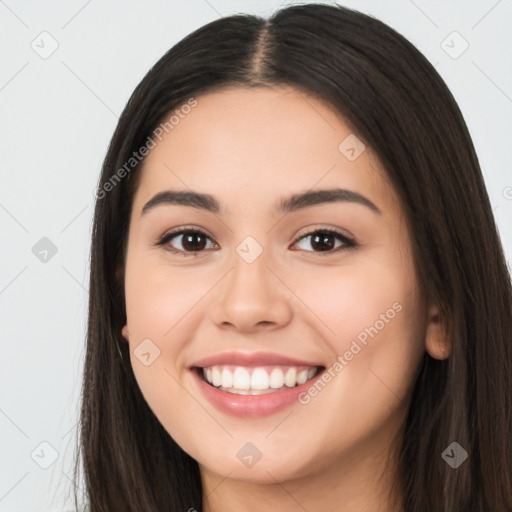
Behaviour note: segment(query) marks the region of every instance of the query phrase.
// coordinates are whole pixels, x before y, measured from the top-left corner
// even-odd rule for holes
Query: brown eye
[[[205,248],[206,242],[206,237],[199,233],[196,232],[192,233],[182,234],[182,239],[181,243],[186,251],[197,251]]]
[[[180,231],[166,234],[157,244],[172,252],[179,253],[193,253],[201,252],[206,249],[208,240],[211,240],[206,234],[198,230],[187,230],[183,229]],[[182,248],[176,247],[170,242],[176,239],[178,245],[181,244]]]
[[[343,234],[335,230],[329,229],[319,229],[302,236],[297,243],[307,239],[312,239],[308,243],[313,249],[313,251],[309,251],[305,249],[307,252],[330,253],[337,252],[339,248],[340,250],[352,248],[356,247],[356,243]],[[340,245],[336,245],[336,240],[340,241]]]

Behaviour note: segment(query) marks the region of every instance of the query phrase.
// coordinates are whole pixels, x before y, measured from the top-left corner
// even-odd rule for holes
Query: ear
[[[428,313],[427,326],[425,338],[425,348],[429,355],[435,359],[442,360],[448,358],[451,354],[452,347],[450,341],[447,337],[444,326],[440,320],[440,315],[437,306],[433,305],[430,308]]]
[[[122,329],[122,336],[126,339],[124,340],[129,341],[129,335],[127,325],[124,325]]]

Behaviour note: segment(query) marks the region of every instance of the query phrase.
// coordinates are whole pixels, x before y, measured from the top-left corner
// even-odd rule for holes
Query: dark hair
[[[446,361],[438,361],[425,352],[413,386],[411,403],[399,452],[399,465],[406,512],[482,512],[512,510],[512,295],[510,278],[475,150],[460,110],[442,79],[423,55],[401,35],[375,18],[337,5],[309,4],[281,8],[268,19],[242,14],[222,18],[201,27],[175,45],[153,66],[131,96],[120,118],[103,165],[96,205],[92,238],[89,312],[78,449],[82,459],[90,512],[202,510],[202,489],[198,464],[174,442],[147,405],[135,379],[121,331],[125,323],[124,264],[130,214],[141,164],[126,170],[126,162],[142,147],[165,116],[193,97],[225,87],[257,87],[290,86],[324,100],[347,120],[359,138],[375,151],[401,201],[409,227],[422,297],[436,304],[454,350]],[[470,454],[467,462],[453,470],[440,455],[455,440]],[[112,177],[124,166],[126,172],[113,183]],[[78,458],[75,465],[75,487],[78,473]]]

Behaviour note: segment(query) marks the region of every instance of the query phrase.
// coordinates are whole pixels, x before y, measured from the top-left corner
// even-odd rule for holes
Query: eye
[[[340,250],[347,250],[355,248],[357,245],[355,241],[349,238],[344,234],[334,229],[329,229],[325,228],[312,231],[300,237],[296,244],[311,237],[310,243],[312,247],[316,247],[320,253],[319,255],[331,254]],[[335,239],[337,239],[342,243],[336,247]],[[309,252],[318,252],[316,251],[306,251]]]
[[[166,233],[155,245],[161,246],[173,253],[179,254],[183,256],[197,256],[199,252],[203,252],[211,238],[202,231],[196,228],[185,227],[172,232]],[[337,230],[324,228],[311,231],[301,236],[294,244],[295,245],[311,237],[310,245],[318,250],[308,251],[309,252],[317,252],[321,255],[326,254],[331,254],[340,250],[347,250],[355,248],[357,244],[356,242]],[[177,238],[184,249],[174,247],[170,242]],[[342,242],[336,247],[336,239]],[[214,241],[211,246],[219,247]]]
[[[193,255],[195,256],[205,248],[205,242],[208,240],[212,240],[203,232],[195,228],[182,228],[178,231],[171,232],[166,234],[155,245],[162,246],[167,250],[174,253],[180,254],[184,256]],[[179,242],[182,245],[183,249],[173,247],[170,242],[176,238],[180,238]],[[218,247],[216,243],[213,244]]]

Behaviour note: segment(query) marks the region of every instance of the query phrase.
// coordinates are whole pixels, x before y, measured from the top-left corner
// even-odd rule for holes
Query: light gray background
[[[187,2],[74,0],[63,3],[54,0],[45,2],[0,0],[0,167],[1,171],[0,218],[2,233],[2,260],[0,280],[0,299],[2,335],[0,365],[0,512],[73,510],[70,488],[83,359],[88,292],[89,250],[94,191],[102,161],[117,119],[135,86],[165,51],[194,29],[221,16],[242,12],[269,15],[278,7],[294,2],[261,1],[193,0]],[[512,0],[477,0],[467,1],[375,0],[339,2],[385,21],[410,40],[435,65],[456,98],[472,134],[509,262],[512,256],[512,122],[512,76],[510,60],[512,53]],[[42,237],[50,238],[58,252],[44,263],[31,250]],[[470,46],[457,58],[451,58],[463,48],[464,41],[451,33],[456,30]],[[53,38],[58,44],[57,50],[44,60],[39,53],[50,51]],[[52,464],[52,446],[58,458]]]

